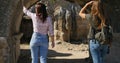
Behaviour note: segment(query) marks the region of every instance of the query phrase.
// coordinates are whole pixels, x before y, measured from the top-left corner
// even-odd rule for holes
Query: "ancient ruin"
[[[23,16],[22,7],[22,0],[1,0],[0,3],[0,35],[0,63],[16,63],[20,53],[20,40],[23,35],[24,34],[20,32],[21,21]],[[76,0],[66,0],[71,2],[63,2],[61,3],[66,3],[67,6],[65,8],[65,5],[58,5],[53,9],[49,9],[49,6],[48,8],[50,12],[49,12],[52,17],[54,17],[53,20],[56,38],[56,40],[59,39],[64,41],[77,40],[81,40],[85,39],[87,34],[88,26],[85,25],[88,23],[83,23],[81,18],[78,15],[78,13],[81,8],[81,6],[83,6],[85,2],[89,1],[87,0],[80,0],[82,1]],[[120,18],[120,1],[118,0],[107,0],[107,6],[108,4],[110,10],[107,11],[111,14],[111,20],[113,28],[115,33],[119,33],[120,31],[119,27],[120,21],[119,22]],[[24,0],[24,4],[28,7],[29,7],[35,3],[39,0]],[[52,4],[47,4],[50,5]],[[44,0],[46,1],[48,0]],[[83,37],[85,38],[82,38]]]

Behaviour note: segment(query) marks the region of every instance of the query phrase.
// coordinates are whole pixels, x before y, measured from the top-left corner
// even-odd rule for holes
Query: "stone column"
[[[20,32],[20,25],[23,14],[22,8],[23,9],[21,0],[0,0],[0,21],[1,19],[0,24],[0,63],[16,63],[20,52],[20,47],[19,49],[20,43],[20,39],[22,35]],[[30,7],[33,3],[37,2],[39,0],[23,0],[26,7]]]
[[[6,57],[5,58],[6,54],[6,49],[8,46],[7,41],[5,37],[0,37],[0,63],[5,63]]]

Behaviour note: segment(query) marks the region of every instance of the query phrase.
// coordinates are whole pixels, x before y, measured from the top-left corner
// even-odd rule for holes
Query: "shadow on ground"
[[[61,53],[51,50],[49,50],[48,59],[48,61],[46,62],[51,63],[87,63],[86,60],[87,59],[55,59],[49,57],[66,57],[71,55],[73,54],[65,53]],[[31,55],[29,54],[31,54],[29,49],[21,49],[21,53],[17,63],[31,63]]]

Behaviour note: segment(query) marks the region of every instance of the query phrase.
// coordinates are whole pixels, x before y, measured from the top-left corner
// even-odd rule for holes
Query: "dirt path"
[[[88,45],[86,44],[72,44],[64,42],[56,42],[56,47],[54,48],[49,47],[48,59],[48,63],[85,63],[88,61],[84,60],[89,57],[88,49]],[[20,57],[18,61],[18,63],[30,63],[31,61],[30,53],[29,46],[28,44],[22,44],[20,45],[21,47],[21,53]]]
[[[54,48],[49,47],[48,59],[48,63],[89,63],[88,60],[85,59],[89,57],[88,46],[87,44],[81,44],[83,43],[79,44],[72,44],[64,42],[56,42],[56,47]],[[119,62],[120,58],[120,53],[119,55],[120,51],[120,48],[119,50],[120,45],[119,42],[113,42],[113,46],[111,48],[110,53],[108,56],[107,54],[106,63],[120,63],[120,60]],[[29,45],[27,44],[21,44],[21,53],[20,57],[18,61],[18,63],[31,63],[31,59],[30,54]]]

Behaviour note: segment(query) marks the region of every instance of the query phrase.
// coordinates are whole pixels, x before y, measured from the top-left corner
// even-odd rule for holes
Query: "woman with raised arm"
[[[81,10],[79,14],[81,17],[81,18],[85,19],[89,22],[90,26],[89,32],[88,35],[89,43],[90,47],[89,45],[91,55],[93,60],[93,63],[104,63],[103,59],[104,61],[104,56],[107,54],[109,45],[110,45],[110,42],[104,42],[97,40],[95,36],[96,34],[97,33],[101,31],[102,29],[102,27],[106,26],[105,27],[109,25],[108,23],[110,19],[108,17],[107,13],[105,11],[104,4],[104,0],[100,0],[96,1],[91,1],[86,4]],[[89,13],[85,13],[85,10],[88,9],[89,6],[91,6],[91,12]]]
[[[38,63],[38,58],[40,58],[40,63],[47,63],[47,62],[46,59],[47,61],[48,46],[49,45],[48,38],[48,34],[51,38],[51,40],[52,44],[51,42],[52,49],[55,45],[54,40],[54,32],[53,28],[52,21],[51,17],[49,17],[46,10],[46,6],[43,4],[39,2],[35,5],[35,9],[36,13],[33,13],[28,10],[24,5],[23,8],[23,12],[32,19],[33,27],[33,34],[30,42],[30,46],[32,61],[32,63]]]

